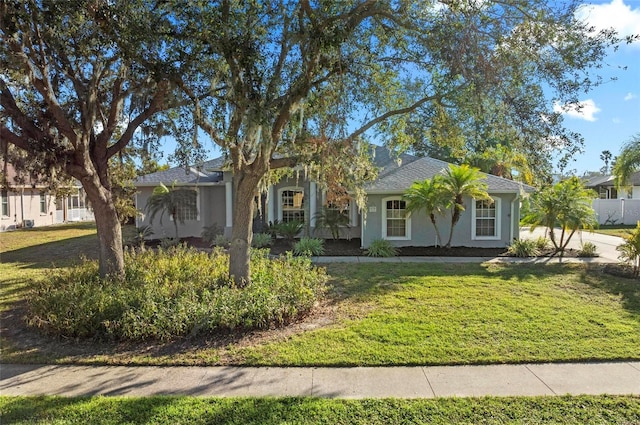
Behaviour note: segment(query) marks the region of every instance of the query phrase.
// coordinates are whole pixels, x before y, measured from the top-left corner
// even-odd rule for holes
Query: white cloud
[[[556,103],[553,108],[554,112],[565,114],[573,118],[581,119],[592,122],[597,120],[595,114],[601,111],[596,105],[592,99],[588,99],[577,103],[561,105]]]
[[[637,96],[636,94],[629,92],[625,95],[624,100],[627,101],[628,101],[636,98]]]
[[[599,30],[614,28],[620,37],[636,34],[640,34],[640,3],[633,1],[634,8],[624,3],[624,0],[610,0],[612,2],[595,5],[587,3],[579,7],[576,13],[576,18],[585,22]],[[636,42],[634,45],[640,47],[640,43]]]

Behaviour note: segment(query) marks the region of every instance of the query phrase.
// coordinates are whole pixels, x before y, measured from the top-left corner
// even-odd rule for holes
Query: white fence
[[[593,207],[597,216],[599,224],[616,224],[635,225],[640,219],[640,199],[595,199],[593,202]]]

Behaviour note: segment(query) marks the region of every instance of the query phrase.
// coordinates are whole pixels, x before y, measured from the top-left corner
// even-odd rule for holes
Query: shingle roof
[[[138,177],[135,184],[142,186],[156,185],[162,182],[163,183],[167,184],[175,182],[176,184],[183,185],[197,184],[218,182],[222,180],[222,173],[218,171],[200,171],[192,167],[186,169],[181,167],[175,167],[164,171],[161,171]],[[216,160],[206,162],[205,164],[215,161]]]
[[[401,166],[397,166],[383,169],[377,180],[373,182],[366,187],[366,192],[398,192],[406,190],[412,183],[432,178],[437,174],[442,173],[448,168],[449,163],[429,157],[419,158],[414,157],[407,163],[403,162]],[[516,193],[522,190],[529,192],[535,190],[531,186],[496,176],[482,173],[486,178],[485,182],[488,186],[488,192],[512,192]]]
[[[449,163],[429,157],[421,158],[407,154],[401,154],[396,156],[385,147],[373,146],[373,162],[380,169],[377,179],[366,186],[367,192],[401,192],[407,189],[414,182],[431,178],[435,175],[442,172],[448,167]],[[160,183],[194,184],[220,181],[222,177],[221,171],[226,161],[223,156],[203,163],[199,171],[191,166],[188,172],[183,167],[176,167],[163,171],[139,177],[136,182],[140,186],[156,185]],[[492,175],[485,175],[487,184],[490,192],[512,192],[516,193],[522,190],[529,192],[534,191],[533,187]]]
[[[598,176],[592,177],[588,179],[584,182],[585,187],[594,188],[600,186],[605,186],[609,187],[615,185],[615,176],[611,175],[605,176]],[[640,186],[640,172],[636,172],[631,174],[629,178],[629,184],[633,186]]]

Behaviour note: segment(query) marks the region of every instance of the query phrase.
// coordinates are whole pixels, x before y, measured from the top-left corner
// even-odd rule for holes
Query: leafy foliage
[[[597,257],[598,255],[597,251],[597,247],[594,243],[590,242],[586,241],[588,242],[583,243],[580,250],[577,252],[578,257]]]
[[[285,222],[278,222],[275,226],[275,231],[278,236],[282,237],[289,242],[292,243],[296,236],[301,232],[304,227],[304,223],[296,220]]]
[[[132,242],[137,246],[144,246],[145,242],[147,238],[153,235],[153,230],[152,226],[148,225],[144,225],[136,228],[134,237]]]
[[[333,239],[336,240],[340,238],[341,229],[349,229],[350,225],[350,219],[349,221],[348,211],[334,208],[323,207],[322,211],[316,214],[316,229],[328,229]]]
[[[615,176],[616,185],[619,189],[629,185],[630,178],[633,172],[640,170],[640,132],[632,137],[623,147],[621,152],[616,159],[613,168],[613,172]]]
[[[562,253],[576,231],[583,229],[592,229],[598,225],[595,213],[592,207],[592,199],[597,196],[593,191],[585,189],[581,181],[576,176],[545,188],[533,194],[530,199],[528,212],[523,219],[523,223],[530,225],[532,229],[538,226],[547,227],[550,240],[556,251]],[[560,228],[560,239],[556,237],[556,229]]]
[[[491,199],[487,192],[488,186],[483,181],[485,178],[477,168],[473,168],[465,164],[458,166],[452,165],[445,171],[442,183],[445,191],[449,197],[447,206],[451,211],[451,225],[448,239],[445,247],[450,247],[454,228],[458,222],[462,213],[465,209],[464,200],[465,197],[470,197],[477,200]]]
[[[397,255],[397,249],[392,245],[390,241],[383,239],[374,239],[366,250],[366,255],[372,257],[393,257]]]
[[[535,257],[539,255],[540,251],[535,240],[520,239],[514,240],[508,248],[507,251],[509,255],[517,257]]]
[[[204,227],[201,233],[202,240],[210,245],[212,245],[215,239],[219,236],[223,234],[223,230],[221,226],[216,223]]]
[[[273,241],[272,236],[268,233],[257,233],[253,235],[252,242],[251,244],[253,248],[265,248],[272,245]]]
[[[627,231],[627,235],[624,238],[624,243],[615,248],[620,252],[619,259],[627,263],[630,263],[633,268],[633,272],[635,276],[638,276],[640,272],[640,222],[638,222],[636,228],[630,231]]]
[[[293,254],[300,256],[318,256],[324,253],[324,239],[304,237],[298,241],[294,244],[293,249]]]
[[[152,224],[155,217],[160,213],[160,224],[165,213],[173,220],[175,231],[175,238],[179,240],[178,227],[178,223],[184,224],[186,217],[192,215],[194,216],[198,214],[197,205],[197,192],[193,189],[177,187],[174,182],[170,188],[161,183],[158,187],[154,188],[153,194],[148,198],[145,210],[149,215],[149,220]]]
[[[443,242],[436,220],[438,215],[444,215],[450,199],[450,195],[444,183],[444,177],[441,175],[435,175],[432,179],[428,179],[422,182],[414,182],[410,188],[403,194],[403,198],[407,201],[407,212],[409,213],[424,210],[429,217],[432,224],[436,232],[438,244],[442,244]]]
[[[99,278],[96,261],[88,261],[69,269],[59,269],[49,278],[38,283],[30,299],[29,324],[47,332],[65,337],[100,338],[119,340],[169,339],[181,336],[196,335],[216,330],[253,329],[285,324],[308,312],[325,291],[326,275],[323,269],[313,267],[307,258],[287,256],[271,260],[265,251],[257,250],[251,255],[254,263],[252,281],[243,289],[236,288],[228,278],[228,257],[217,249],[210,254],[182,247],[126,253],[125,279]]]

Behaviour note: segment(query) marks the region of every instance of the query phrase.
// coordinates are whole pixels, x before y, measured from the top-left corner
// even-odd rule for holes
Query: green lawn
[[[20,424],[155,424],[217,424],[221,425],[280,424],[412,424],[416,423],[435,424],[548,424],[629,424],[640,423],[640,397],[581,396],[577,397],[468,398],[424,400],[330,400],[310,398],[238,398],[224,399],[181,397],[126,398],[120,397],[67,398],[49,397],[0,397],[0,414],[3,423]]]
[[[593,232],[598,233],[614,236],[623,237],[627,236],[629,231],[635,229],[636,225],[603,225],[598,228],[593,230]]]
[[[315,331],[277,332],[249,343],[232,339],[223,345],[210,343],[217,338],[136,345],[75,341],[66,343],[46,338],[32,346],[14,346],[11,341],[2,340],[3,362],[141,364],[360,365],[490,363],[541,361],[640,359],[640,283],[607,275],[599,271],[579,266],[371,264],[333,264],[327,269],[333,277],[328,315],[310,318],[301,328],[315,327]],[[640,423],[640,397],[559,397],[476,398],[421,400],[329,400],[310,398],[232,398],[152,397],[148,398],[98,397],[76,398],[42,397],[0,397],[0,415],[3,424],[200,424],[403,424],[407,423],[456,424],[550,423],[615,424]],[[50,274],[52,262],[66,267],[83,255],[95,258],[95,227],[83,224],[0,234],[0,310],[5,311],[26,298],[31,281]]]
[[[3,340],[3,360],[16,362],[104,364],[211,365],[215,364],[312,366],[317,365],[435,365],[640,359],[640,285],[637,281],[608,275],[596,268],[576,265],[401,264],[374,263],[370,264],[333,264],[328,267],[331,280],[329,314],[314,316],[293,331],[273,331],[256,338],[225,338],[220,345],[216,336],[194,340],[180,340],[167,343],[117,344],[92,341],[67,343],[48,339],[26,346]],[[4,309],[25,298],[31,280],[49,273],[51,260],[64,265],[80,254],[95,255],[95,229],[75,225],[38,231],[3,233],[0,306]],[[59,238],[45,239],[52,233],[59,232]],[[30,247],[34,240],[43,242]]]

